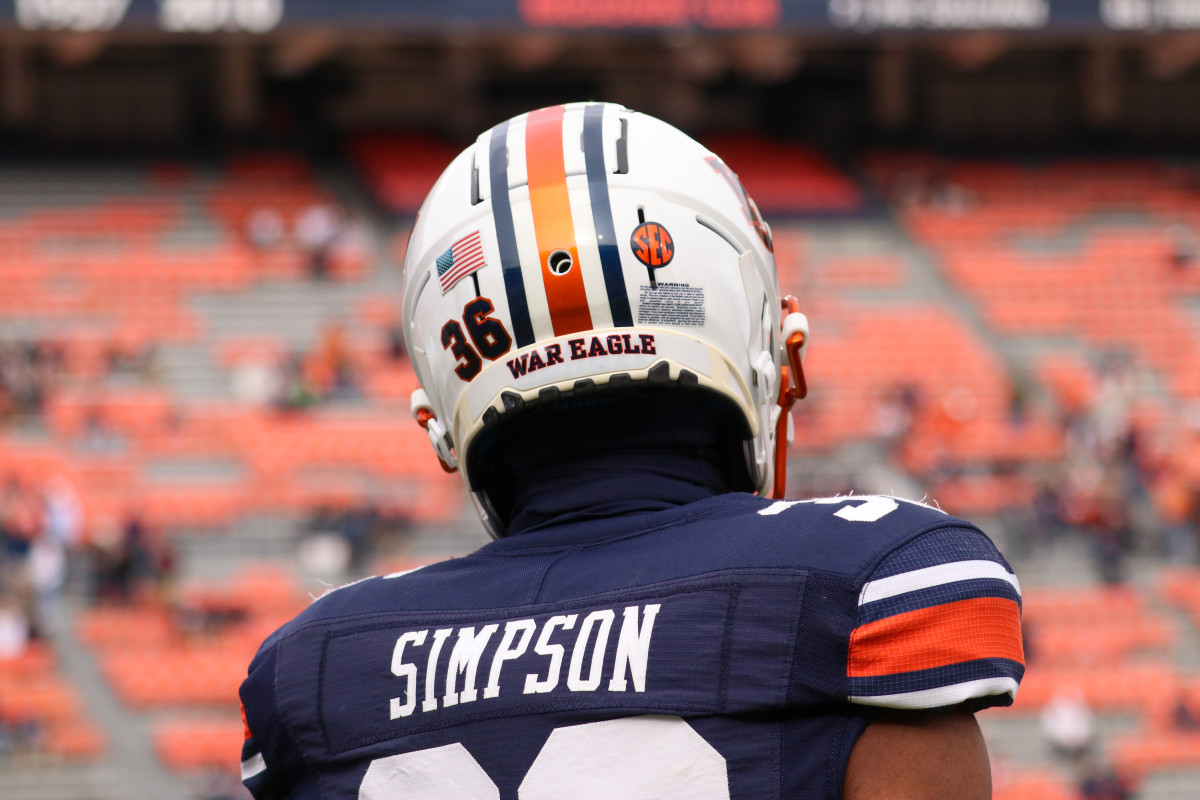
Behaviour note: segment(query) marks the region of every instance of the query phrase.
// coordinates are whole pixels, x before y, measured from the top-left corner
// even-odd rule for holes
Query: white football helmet
[[[590,391],[622,391],[663,386],[705,393],[726,408],[740,444],[737,463],[729,466],[731,487],[782,497],[784,452],[790,432],[789,405],[806,392],[800,363],[807,340],[807,322],[791,298],[780,299],[770,231],[735,175],[716,155],[677,129],[657,119],[610,103],[579,103],[536,110],[487,130],[448,166],[424,202],[410,236],[404,266],[404,331],[413,365],[423,389],[413,394],[413,415],[426,429],[444,469],[461,471],[489,532],[501,537],[506,527],[477,477],[479,444],[505,419],[531,406]]]

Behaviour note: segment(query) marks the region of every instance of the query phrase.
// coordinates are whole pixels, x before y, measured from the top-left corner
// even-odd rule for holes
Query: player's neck
[[[509,526],[509,535],[576,522],[664,510],[688,504],[727,491],[720,468],[714,460],[692,452],[643,452],[616,454],[597,454],[588,458],[531,466],[518,484],[514,508],[518,509]]]

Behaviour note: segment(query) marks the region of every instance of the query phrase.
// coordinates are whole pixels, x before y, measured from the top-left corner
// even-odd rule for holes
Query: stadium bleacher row
[[[314,277],[307,254],[288,236],[265,250],[246,236],[252,214],[269,207],[290,225],[307,207],[338,201],[303,162],[273,155],[212,168],[160,165],[93,179],[94,201],[70,201],[33,170],[22,175],[23,194],[0,198],[0,340],[50,343],[60,354],[38,413],[11,411],[0,433],[0,477],[36,490],[65,479],[80,500],[82,548],[132,512],[161,540],[179,534],[236,537],[247,516],[300,514],[368,501],[422,525],[443,524],[458,515],[465,500],[456,478],[436,470],[425,435],[407,417],[407,396],[416,382],[402,354],[388,353],[385,335],[398,323],[398,299],[375,294],[371,281],[397,266],[362,250],[334,251],[326,272]],[[1178,229],[1200,225],[1200,194],[1178,168],[1151,162],[957,163],[918,153],[874,153],[863,158],[861,185],[807,147],[742,137],[715,142],[773,222],[782,286],[801,297],[815,332],[807,368],[812,396],[797,412],[798,453],[828,455],[863,442],[952,513],[989,518],[1032,503],[1044,480],[1071,458],[1073,433],[1062,419],[1089,415],[1107,390],[1103,359],[1124,348],[1154,383],[1130,402],[1133,421],[1153,443],[1156,459],[1194,491],[1200,486],[1200,438],[1185,428],[1184,408],[1200,399],[1200,336],[1188,299],[1200,296],[1200,265],[1179,264]],[[171,770],[235,769],[242,730],[236,715],[235,688],[258,642],[306,602],[295,571],[255,565],[215,583],[186,581],[170,593],[139,592],[82,609],[72,626],[120,703],[135,713],[155,713],[154,747]],[[1097,713],[1136,715],[1138,731],[1105,744],[1105,755],[1131,779],[1177,768],[1200,769],[1200,734],[1173,729],[1170,711],[1181,696],[1200,705],[1200,675],[1173,659],[1180,641],[1200,629],[1200,573],[1193,567],[1162,568],[1154,590],[1126,586],[1064,590],[1031,587],[1024,598],[1033,658],[1018,703],[1004,715],[1032,718],[1065,687],[1077,688]],[[248,402],[231,389],[242,371],[277,366],[306,349],[311,384],[328,384],[335,366],[315,358],[329,321],[313,319],[304,334],[228,330],[204,303],[315,284],[349,291],[337,350],[356,376],[354,394],[293,409]],[[69,761],[108,758],[103,721],[88,716],[46,642],[35,642],[18,658],[0,662],[0,722],[11,727],[36,719],[42,756]],[[350,143],[363,184],[390,213],[411,214],[455,147],[427,137],[373,136]],[[195,398],[180,390],[177,376],[156,367],[113,373],[114,354],[189,347],[222,382],[222,396]],[[1059,800],[1078,797],[1068,769],[1015,764],[997,779],[997,797],[1007,800]],[[844,247],[825,230],[868,231],[872,246]],[[969,310],[928,294],[928,276]],[[1049,345],[1003,352],[1004,343],[1042,339]],[[403,218],[375,232],[384,241],[401,234]],[[1028,381],[1038,402],[1016,403]],[[224,466],[218,478],[204,471],[214,460]]]

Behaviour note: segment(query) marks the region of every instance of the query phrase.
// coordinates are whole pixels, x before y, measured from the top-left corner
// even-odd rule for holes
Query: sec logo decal
[[[633,231],[630,241],[631,247],[635,255],[641,263],[653,269],[660,268],[669,264],[674,255],[674,244],[671,236],[663,225],[653,222],[644,222]]]

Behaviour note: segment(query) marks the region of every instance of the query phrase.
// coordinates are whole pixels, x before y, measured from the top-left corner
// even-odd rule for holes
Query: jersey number
[[[681,718],[670,716],[648,716],[617,719],[554,729],[518,788],[518,800],[610,800],[614,798],[655,798],[659,800],[730,800],[725,759]],[[469,798],[473,800],[500,800],[500,790],[461,743],[380,758],[372,761],[360,787],[358,800],[442,800],[446,798]]]
[[[509,351],[512,341],[502,322],[490,316],[495,311],[492,301],[485,297],[478,297],[464,305],[462,318],[463,326],[456,320],[446,321],[441,332],[441,339],[444,349],[448,349],[457,360],[455,372],[463,381],[470,381],[480,372],[482,365],[480,354],[490,360],[495,360]],[[468,334],[474,347],[466,341]],[[464,335],[463,324],[467,330]]]
[[[848,521],[857,522],[875,522],[898,508],[899,504],[895,499],[885,496],[866,496],[859,498],[852,497],[830,498],[825,498],[814,500],[815,504],[844,504],[854,500],[861,500],[865,501],[858,505],[846,505],[834,512],[835,516]]]
[[[850,522],[875,522],[899,508],[899,502],[894,498],[886,496],[865,495],[822,498],[806,501],[790,501],[780,500],[757,512],[763,516],[771,516],[779,514],[796,505],[807,503],[827,505],[843,505],[833,515]]]

